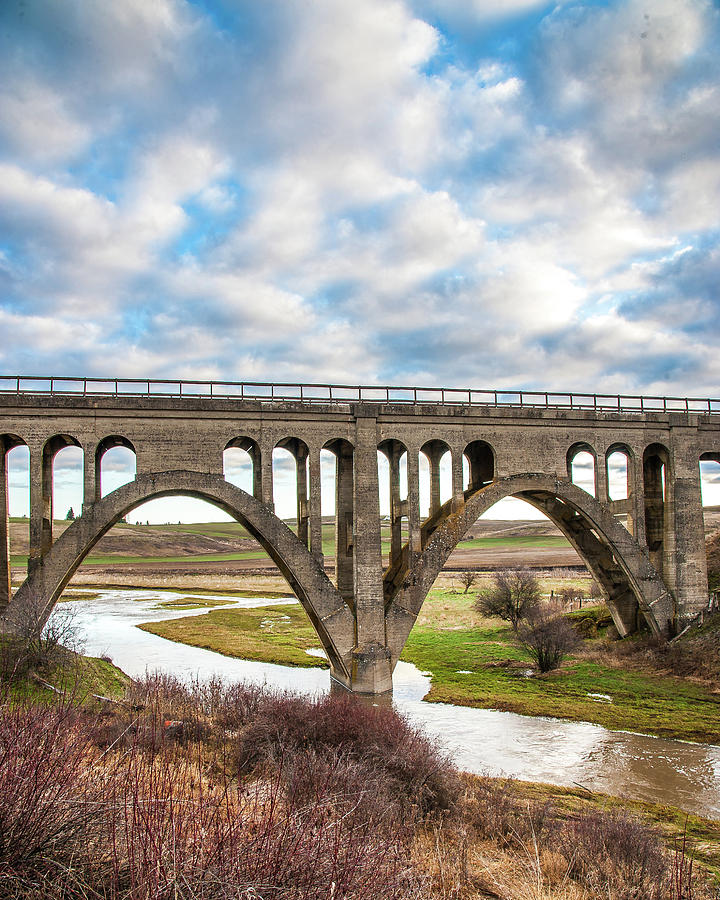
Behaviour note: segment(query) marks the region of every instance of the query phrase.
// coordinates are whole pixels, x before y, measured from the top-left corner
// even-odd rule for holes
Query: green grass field
[[[697,741],[720,742],[720,694],[692,680],[587,660],[580,654],[568,659],[561,669],[545,675],[526,675],[532,666],[523,650],[514,643],[512,631],[502,622],[484,619],[472,609],[472,595],[461,595],[448,588],[432,590],[411,633],[401,658],[431,674],[431,688],[426,700],[505,710],[519,713],[593,722],[606,727]],[[145,625],[141,627],[167,638],[237,657],[289,665],[314,666],[319,662],[304,651],[319,646],[317,635],[300,604],[249,610],[213,610],[207,615]],[[610,702],[600,700],[592,694],[610,695]]]

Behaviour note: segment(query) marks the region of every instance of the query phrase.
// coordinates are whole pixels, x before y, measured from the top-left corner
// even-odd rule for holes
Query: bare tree
[[[537,607],[519,625],[517,631],[518,639],[526,651],[534,661],[542,673],[556,669],[567,654],[578,647],[582,640],[562,613],[561,604],[547,603]]]
[[[467,594],[470,588],[474,585],[477,580],[478,576],[477,572],[466,571],[461,573],[457,576],[457,580],[464,589],[462,594]]]
[[[517,632],[519,622],[539,606],[541,595],[538,579],[529,569],[523,569],[500,571],[493,576],[492,585],[487,589],[480,592],[474,604],[474,608],[485,616],[500,618],[510,623],[513,630]]]

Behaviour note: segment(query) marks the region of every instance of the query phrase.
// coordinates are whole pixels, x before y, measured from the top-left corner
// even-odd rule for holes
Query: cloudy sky
[[[710,0],[502,0],[1,0],[0,5],[0,369],[1,373],[433,384],[450,386],[547,388],[712,396],[720,392],[720,8]]]

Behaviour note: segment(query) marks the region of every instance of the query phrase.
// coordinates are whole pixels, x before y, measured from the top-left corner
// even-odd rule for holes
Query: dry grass
[[[716,896],[690,868],[688,847],[674,853],[649,823],[618,810],[554,804],[510,782],[470,777],[457,778],[431,743],[392,711],[361,704],[353,697],[310,701],[261,689],[213,683],[189,689],[167,676],[134,685],[126,704],[98,718],[67,706],[35,708],[0,707],[0,896],[4,900],[311,900],[476,900],[708,900]]]

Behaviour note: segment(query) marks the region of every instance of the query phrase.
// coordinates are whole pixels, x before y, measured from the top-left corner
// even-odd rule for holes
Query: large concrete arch
[[[655,633],[667,634],[676,616],[675,603],[658,572],[652,565],[648,555],[606,507],[568,479],[539,474],[524,474],[499,479],[468,495],[464,504],[454,513],[449,503],[443,507],[444,518],[435,527],[415,564],[406,572],[403,580],[386,599],[386,628],[393,666],[396,663],[427,594],[452,551],[478,517],[500,500],[511,495],[523,499],[540,509],[563,531],[606,592],[611,613],[621,635],[629,634],[635,627],[639,610]]]
[[[67,583],[90,550],[113,525],[144,501],[164,496],[183,495],[206,500],[241,522],[268,553],[286,578],[311,620],[330,661],[331,673],[341,683],[349,685],[351,677],[351,656],[355,641],[355,624],[352,611],[325,574],[323,568],[291,530],[260,501],[225,480],[222,476],[181,470],[151,474],[143,474],[90,505],[62,534],[43,558],[42,562],[20,587],[11,602],[12,609],[26,609],[36,616],[39,625],[44,624]]]

